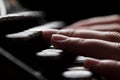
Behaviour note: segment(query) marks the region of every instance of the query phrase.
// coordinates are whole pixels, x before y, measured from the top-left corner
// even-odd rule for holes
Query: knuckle
[[[69,31],[70,36],[73,37],[74,37],[75,33],[75,30],[73,29]]]
[[[76,45],[80,45],[79,44],[82,46],[85,45],[86,41],[85,39],[81,38],[76,38],[76,43],[77,41]]]
[[[112,31],[114,32],[107,32],[106,37],[107,40],[115,42],[120,42],[120,33],[118,32]]]

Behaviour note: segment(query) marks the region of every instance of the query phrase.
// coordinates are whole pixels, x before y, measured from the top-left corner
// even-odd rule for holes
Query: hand
[[[81,21],[74,24],[62,30],[49,30],[43,31],[43,35],[44,39],[50,42],[56,47],[67,51],[73,54],[81,55],[90,57],[94,57],[89,59],[85,60],[84,65],[89,68],[93,70],[95,72],[106,77],[109,80],[119,80],[120,78],[119,76],[120,72],[120,61],[119,63],[120,57],[120,27],[119,25],[120,21],[120,17],[115,15],[111,16],[95,18],[90,19]],[[99,60],[101,59],[106,59],[104,60]],[[95,58],[97,59],[92,59]]]
[[[51,41],[54,46],[58,48],[60,48],[74,54],[87,56],[101,59],[113,59],[111,60],[101,60],[90,58],[85,60],[84,65],[85,67],[89,68],[95,72],[103,76],[109,80],[119,80],[120,78],[119,73],[120,75],[120,62],[115,60],[120,60],[120,53],[119,46],[115,44],[120,44],[116,42],[112,42],[106,40],[100,39],[90,39],[90,36],[89,39],[74,37],[63,36],[66,34],[62,35],[58,35],[61,33],[57,34],[52,35],[52,37]],[[57,31],[60,32],[62,31]],[[93,37],[92,35],[91,37]],[[112,41],[112,39],[110,40]]]
[[[120,41],[120,33],[116,32],[107,31],[105,32],[100,31],[86,30],[47,30],[49,31],[44,31],[43,34],[44,39],[51,41],[52,44],[56,47],[62,49],[66,51],[77,55],[81,55],[86,56],[93,57],[101,59],[109,59],[120,60],[120,47],[119,49],[120,45],[119,43]]]

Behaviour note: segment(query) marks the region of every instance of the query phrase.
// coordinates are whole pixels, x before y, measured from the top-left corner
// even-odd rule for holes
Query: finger
[[[72,27],[76,28],[86,26],[96,25],[105,24],[119,23],[120,23],[120,16],[118,15],[108,15],[110,16],[97,17],[84,20],[83,20],[77,22],[72,25],[71,25],[66,28],[74,28]]]
[[[111,59],[120,60],[119,55],[120,57],[120,47],[119,49],[120,44],[118,43],[110,42],[102,40],[94,39],[86,39],[80,38],[70,37],[62,35],[61,35],[56,34],[52,35],[52,40],[51,40],[53,45],[57,48],[58,48],[62,49],[68,52],[76,55],[80,55],[92,57],[106,59]]]
[[[79,30],[77,29],[83,30],[87,30],[85,29],[90,30],[104,31],[115,31],[120,32],[120,24],[104,24],[102,25],[94,25],[87,27],[82,27],[74,28],[74,30]],[[68,30],[69,30],[69,29],[68,28]]]
[[[56,29],[47,29],[42,31],[42,36],[45,41],[50,43],[51,41],[52,34],[56,34],[60,31]]]
[[[120,24],[108,24],[104,25],[96,25],[89,27],[83,29],[86,29],[94,30],[103,31],[115,31],[120,32]]]
[[[51,29],[53,30],[49,29],[51,30],[43,31],[43,35],[44,39],[48,40],[50,43],[52,34],[60,34],[65,35],[71,37],[76,37],[90,39],[98,39],[110,41],[115,42],[120,42],[120,33],[116,32],[105,32],[101,31],[89,30],[55,30]]]
[[[96,73],[103,76],[107,78],[107,80],[119,80],[120,78],[119,73],[120,75],[120,62],[113,60],[100,60],[91,58],[87,58],[86,60],[85,58],[84,65],[85,67],[89,68]]]

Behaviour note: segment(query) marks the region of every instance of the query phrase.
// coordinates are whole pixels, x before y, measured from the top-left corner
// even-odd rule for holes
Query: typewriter
[[[50,21],[45,20],[45,16],[43,11],[32,11],[28,9],[21,6],[18,0],[0,0],[0,79],[3,80],[51,80],[93,80],[93,78],[97,76],[92,75],[93,73],[82,66],[82,63],[84,59],[85,58],[81,56],[77,57],[72,55],[68,55],[67,53],[62,50],[58,49],[56,49],[51,45],[47,43],[42,39],[42,35],[41,31],[45,29],[51,28],[60,29],[64,27],[65,25],[63,21],[54,21],[48,22]],[[100,76],[94,79],[95,80],[95,79],[100,80]],[[38,56],[37,57],[37,53],[42,54]],[[81,75],[84,75],[84,77],[80,78]],[[82,74],[85,70],[86,74]]]

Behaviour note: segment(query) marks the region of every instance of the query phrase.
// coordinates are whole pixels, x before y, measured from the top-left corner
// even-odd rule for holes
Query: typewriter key
[[[88,77],[86,77],[82,79],[82,78],[79,78],[77,80],[103,80],[102,77],[95,73],[90,70],[91,69],[86,68],[83,66],[83,63],[86,58],[86,57],[83,56],[79,56],[75,59],[74,63],[71,65],[71,67],[67,68],[68,71],[71,71],[70,73],[68,72],[68,73],[66,73],[67,76],[68,74],[72,74],[72,71],[73,71],[73,73],[76,73],[74,74],[76,78],[78,77],[79,75],[82,75],[82,76],[87,74],[84,74],[82,75],[82,73],[78,73],[83,71],[83,72],[88,72],[91,73],[91,76]],[[73,79],[73,80],[76,80],[76,79]],[[77,77],[76,76],[77,75]],[[65,73],[64,74],[65,74]],[[80,76],[81,77],[81,76]],[[71,77],[70,77],[71,78]],[[71,80],[71,79],[70,79]]]
[[[44,49],[46,50],[42,50],[42,51],[37,53],[37,56],[41,56],[43,58],[48,59],[48,58],[53,60],[54,59],[60,59],[60,56],[63,51],[59,49]]]
[[[63,74],[63,78],[64,77],[68,80],[92,80],[92,72],[87,69],[83,66],[83,61],[84,63],[85,57],[83,56],[78,56],[75,60],[73,64],[72,63],[71,67],[67,68],[67,71],[63,72],[62,76]]]
[[[69,80],[92,80],[91,76],[92,78],[92,73],[90,71],[86,70],[70,70],[72,71],[67,71],[63,72],[63,76]]]

